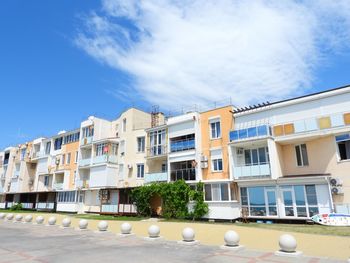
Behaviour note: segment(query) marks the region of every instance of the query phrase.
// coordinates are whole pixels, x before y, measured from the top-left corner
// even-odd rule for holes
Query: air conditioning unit
[[[204,169],[208,168],[208,163],[206,162],[201,162],[200,166],[203,170]]]
[[[341,180],[338,178],[330,178],[329,183],[330,181],[331,186],[339,186],[343,184],[342,180]]]
[[[237,148],[236,151],[237,155],[243,155],[244,153],[244,148]]]
[[[132,164],[129,164],[127,165],[128,169],[132,169],[133,168]]]
[[[338,186],[339,187],[332,187],[331,191],[333,193],[331,194],[337,195],[344,194],[344,192],[342,188]]]
[[[201,162],[207,162],[208,161],[208,157],[203,155],[201,157]]]

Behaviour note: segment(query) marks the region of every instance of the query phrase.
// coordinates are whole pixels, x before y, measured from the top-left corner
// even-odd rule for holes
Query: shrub
[[[18,204],[13,204],[15,205],[11,206],[10,210],[12,211],[16,211],[24,209],[23,208],[23,207],[21,203],[16,203]]]

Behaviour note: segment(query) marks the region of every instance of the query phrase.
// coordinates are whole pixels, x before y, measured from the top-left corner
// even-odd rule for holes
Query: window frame
[[[232,202],[231,197],[230,183],[226,182],[219,182],[217,183],[205,183],[204,188],[204,201],[207,202]],[[223,194],[222,187],[224,186],[226,187],[227,195],[227,200],[223,200]],[[210,200],[207,199],[208,189],[206,189],[210,187]],[[216,196],[220,196],[220,200],[213,200],[216,199]]]
[[[213,118],[209,120],[209,127],[210,139],[213,140],[222,138],[221,120],[220,118]],[[214,134],[216,136],[213,136],[213,132]]]
[[[144,177],[145,171],[145,167],[144,163],[138,163],[137,166],[137,175],[136,173],[137,179],[143,179]]]
[[[294,145],[295,154],[296,162],[296,166],[299,167],[308,167],[310,163],[309,160],[308,156],[308,152],[306,143],[300,143],[302,144],[298,144]],[[306,146],[305,147],[306,159],[304,159],[305,156],[303,156],[302,146]],[[300,156],[300,164],[299,166],[298,157],[298,152]],[[298,150],[297,151],[297,146],[300,149]]]
[[[145,136],[141,136],[137,137],[137,153],[144,153],[145,151]]]

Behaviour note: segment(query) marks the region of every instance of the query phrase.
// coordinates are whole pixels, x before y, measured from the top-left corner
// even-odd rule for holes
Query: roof
[[[296,97],[278,101],[270,103],[269,101],[265,102],[261,103],[263,104],[258,103],[257,105],[253,105],[246,107],[240,108],[236,108],[233,112],[234,114],[239,113],[243,113],[252,110],[267,108],[267,106],[269,106],[287,103],[287,102],[298,101],[298,100],[310,98],[311,101],[312,97],[329,93],[333,93],[337,91],[346,91],[348,88],[350,92],[350,85],[345,85],[347,86],[343,86],[326,90],[318,92],[308,94]]]

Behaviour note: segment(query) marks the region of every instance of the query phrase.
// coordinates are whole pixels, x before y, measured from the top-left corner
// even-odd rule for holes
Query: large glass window
[[[57,195],[58,193],[57,201],[60,203],[74,203],[76,200],[76,191],[66,191],[64,192],[58,192]]]
[[[137,178],[144,178],[144,164],[137,164]]]
[[[50,154],[51,146],[51,141],[48,141],[46,144],[45,149],[45,153],[46,155]]]
[[[86,127],[82,128],[82,138],[91,137],[94,135],[94,126],[91,125],[91,126]]]
[[[62,143],[63,141],[63,137],[59,137],[61,138],[56,138],[54,142],[54,150],[58,150],[61,149]]]
[[[154,131],[150,132],[150,154],[151,156],[162,155],[166,153],[166,130],[164,129],[156,131]]]
[[[269,159],[268,152],[268,148],[266,147],[259,147],[261,148],[250,149],[246,149],[244,150],[245,164],[247,166],[256,165],[260,165],[268,163]]]
[[[108,147],[107,143],[99,143],[101,144],[96,144],[96,156],[100,156],[103,155],[108,154]]]
[[[222,183],[218,184],[205,184],[205,201],[229,201],[229,184],[227,183]]]
[[[307,149],[306,144],[295,145],[295,147],[297,163],[298,166],[308,166],[309,164],[307,152]]]
[[[335,136],[338,149],[339,156],[340,160],[346,160],[350,159],[350,134],[342,134],[344,135]]]

